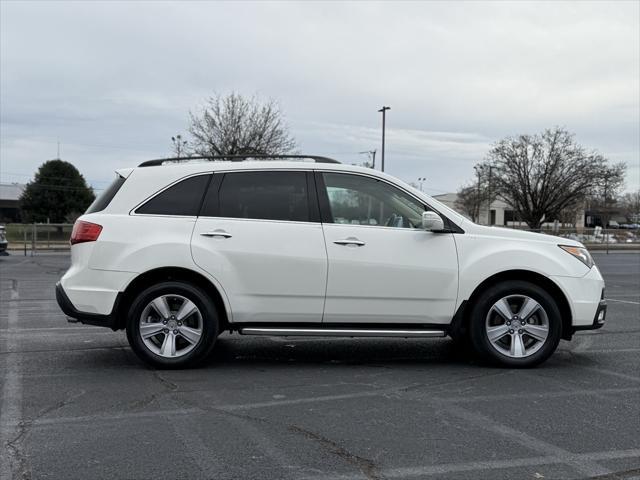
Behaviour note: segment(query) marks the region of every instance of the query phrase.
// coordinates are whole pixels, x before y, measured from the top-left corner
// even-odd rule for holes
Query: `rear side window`
[[[265,172],[237,172],[225,174],[218,192],[217,216],[231,218],[257,219],[309,222],[309,207],[307,181],[306,172],[268,171]],[[202,215],[211,215],[212,212],[205,209]]]
[[[138,208],[135,213],[140,214],[173,215],[182,216],[197,216],[204,193],[210,179],[211,175],[199,175],[190,177],[175,184],[160,193]]]
[[[87,214],[92,213],[98,212],[104,210],[109,204],[115,196],[119,190],[125,182],[126,178],[119,175],[117,175],[116,179],[100,194],[88,208],[85,213]]]

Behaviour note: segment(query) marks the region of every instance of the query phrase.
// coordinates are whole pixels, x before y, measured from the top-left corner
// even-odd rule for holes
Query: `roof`
[[[25,188],[25,184],[11,183],[0,183],[0,200],[11,201],[18,201],[22,194]]]
[[[379,171],[373,172],[370,168],[338,163],[319,163],[303,161],[279,160],[268,161],[260,160],[234,161],[211,161],[203,160],[172,163],[166,163],[162,165],[136,167],[129,169],[119,169],[117,173],[135,171],[137,175],[142,175],[150,177],[177,178],[188,175],[207,172],[245,170],[271,170],[276,169],[299,170],[336,170],[357,171],[371,173],[382,176],[389,176]]]

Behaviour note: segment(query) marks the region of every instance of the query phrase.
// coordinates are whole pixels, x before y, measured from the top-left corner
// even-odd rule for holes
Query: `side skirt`
[[[353,325],[333,324],[281,324],[277,325],[265,324],[237,324],[232,326],[233,331],[237,331],[242,335],[298,336],[323,336],[346,337],[389,337],[412,338],[424,338],[443,337],[447,335],[447,325],[385,325],[381,324],[367,325],[357,324]]]

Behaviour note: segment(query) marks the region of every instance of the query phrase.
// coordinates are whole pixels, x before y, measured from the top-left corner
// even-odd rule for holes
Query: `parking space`
[[[609,308],[607,325],[601,331],[577,333],[572,342],[562,341],[559,350],[544,366],[526,371],[485,367],[447,340],[423,340],[242,337],[224,334],[211,357],[200,369],[180,371],[154,371],[142,365],[128,348],[125,333],[68,323],[55,303],[53,285],[69,265],[68,254],[0,257],[0,376],[2,396],[0,402],[0,478],[243,479],[247,478],[336,479],[435,478],[459,479],[568,478],[640,478],[640,253],[593,254],[606,279]]]

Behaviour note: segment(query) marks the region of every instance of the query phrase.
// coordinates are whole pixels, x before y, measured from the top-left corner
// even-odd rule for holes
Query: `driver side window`
[[[337,173],[323,173],[323,177],[329,202],[333,223],[344,224],[383,226],[399,228],[421,228],[422,213],[426,210],[424,206],[400,190],[382,181],[365,176]]]

